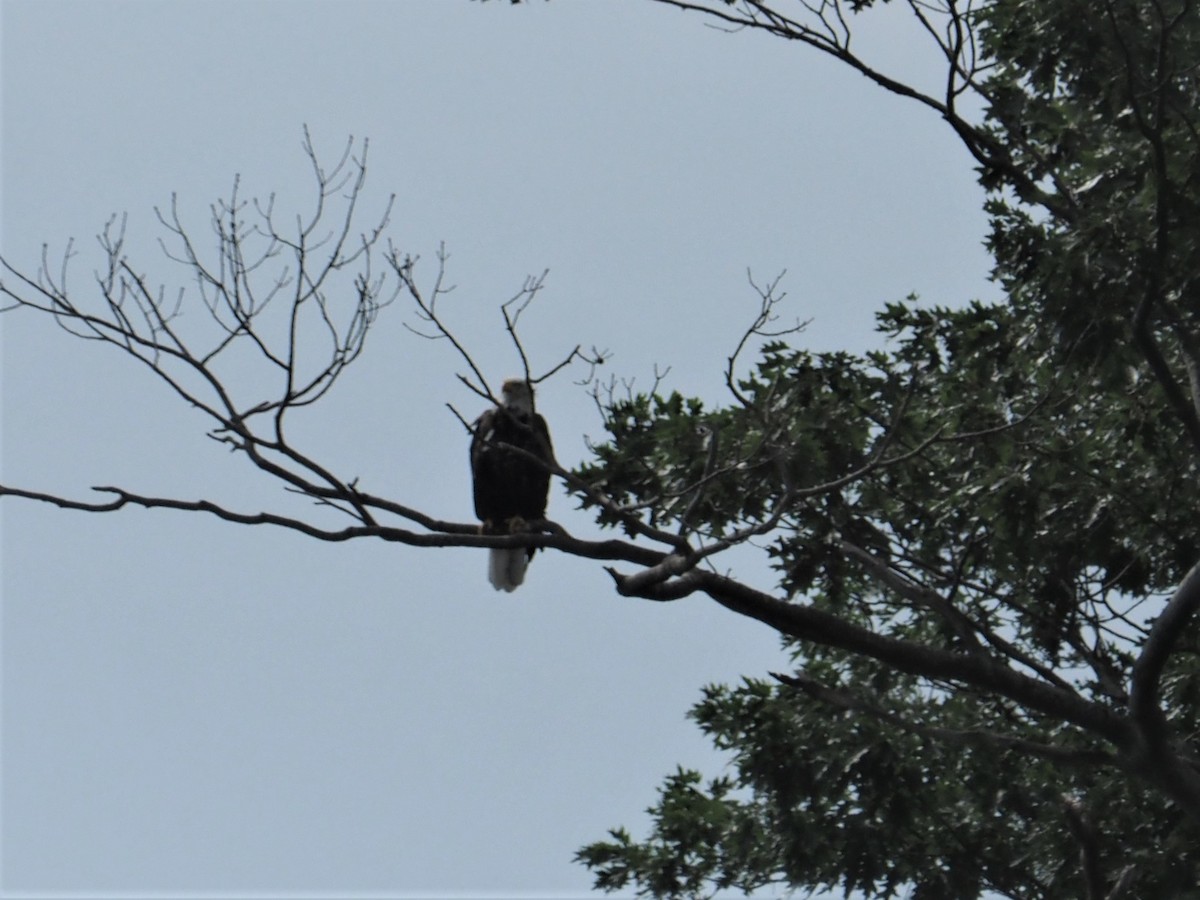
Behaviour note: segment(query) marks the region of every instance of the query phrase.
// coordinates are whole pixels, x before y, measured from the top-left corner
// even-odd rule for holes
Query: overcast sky
[[[451,251],[446,317],[493,379],[520,371],[497,312],[528,275],[550,268],[546,289],[521,322],[537,368],[547,368],[577,343],[611,350],[610,371],[648,386],[655,366],[671,369],[665,386],[721,403],[723,361],[758,306],[746,272],[766,282],[786,268],[787,317],[814,320],[798,341],[818,349],[874,347],[873,311],[914,291],[931,304],[992,296],[970,158],[936,117],[791,44],[749,33],[729,34],[647,0],[563,0],[519,6],[451,0],[372,2],[73,2],[6,0],[2,3],[2,252],[19,267],[35,270],[43,241],[56,256],[76,238],[71,283],[83,299],[98,261],[94,236],[112,213],[128,212],[131,255],[152,282],[180,286],[184,273],[157,251],[154,208],[171,200],[204,240],[206,211],[240,173],[243,196],[277,193],[279,209],[308,210],[313,185],[301,147],[303,125],[331,163],[350,135],[371,140],[364,215],[397,196],[389,236],[431,275],[440,241]],[[622,823],[641,836],[659,781],[679,763],[720,775],[726,765],[684,716],[705,683],[762,675],[785,664],[773,632],[696,597],[663,606],[617,597],[599,563],[541,553],[518,593],[498,596],[488,584],[483,550],[423,550],[368,541],[328,545],[296,534],[164,510],[95,515],[3,500],[2,883],[4,895],[583,896],[591,881],[572,853]],[[224,502],[241,510],[294,509],[295,499],[204,435],[207,423],[134,362],[20,311],[3,316],[3,483],[84,498],[93,484]],[[465,435],[445,403],[473,416],[480,405],[453,377],[463,367],[448,345],[414,337],[412,310],[397,302],[379,318],[365,352],[333,393],[295,421],[301,449],[366,489],[454,521],[472,520]],[[538,397],[563,463],[580,461],[600,422],[574,371],[546,384]],[[862,46],[901,75],[934,78],[935,61],[891,13]],[[556,486],[549,514],[582,537],[598,533]],[[737,575],[768,588],[771,573],[739,558]]]

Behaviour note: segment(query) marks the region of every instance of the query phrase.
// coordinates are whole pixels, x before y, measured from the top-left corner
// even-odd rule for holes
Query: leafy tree
[[[714,888],[838,886],[870,897],[973,898],[987,891],[1011,897],[1198,896],[1197,607],[1200,603],[1200,549],[1194,525],[1200,443],[1200,265],[1199,15],[1189,2],[908,3],[947,62],[944,94],[937,97],[891,79],[852,52],[850,23],[873,14],[874,3],[658,2],[817,48],[940,113],[976,158],[992,226],[990,245],[1005,302],[949,309],[894,303],[877,317],[890,350],[855,358],[770,343],[750,373],[728,376],[734,405],[709,412],[682,398],[634,397],[610,404],[610,439],[581,473],[616,497],[718,540],[753,530],[779,577],[769,615],[745,585],[696,576],[718,601],[775,625],[789,641],[797,671],[733,686],[710,686],[691,717],[733,760],[734,774],[704,783],[699,773],[679,771],[662,785],[651,835],[638,843],[621,828],[579,852],[601,886],[663,897],[702,896]],[[707,492],[680,516],[660,499],[710,479]],[[689,424],[724,440],[708,463],[685,436]],[[985,112],[974,122],[962,110],[973,104]]]
[[[382,304],[407,295],[434,334],[454,338],[439,311],[441,272],[422,290],[413,258],[378,248],[387,218],[358,234],[352,225],[365,171],[365,149],[326,172],[309,145],[321,201],[313,218],[286,230],[268,207],[249,207],[235,195],[213,208],[218,257],[209,263],[173,214],[162,218],[216,325],[205,345],[180,334],[172,303],[125,259],[118,229],[105,231],[110,267],[95,307],[76,299],[46,263],[31,276],[5,261],[7,298],[134,355],[215,421],[212,434],[271,476],[350,520],[349,526],[106,488],[112,498],[94,503],[1,486],[2,493],[96,511],[134,504],[204,511],[238,522],[275,524],[327,540],[375,538],[422,546],[538,546],[606,562],[620,594],[663,603],[697,593],[778,630],[792,651],[793,670],[707,690],[691,717],[733,759],[731,774],[713,779],[680,769],[661,786],[649,836],[638,841],[621,828],[578,853],[603,888],[660,897],[700,897],[719,889],[838,887],[870,897],[969,898],[988,892],[1014,898],[1199,896],[1200,762],[1198,756],[1200,548],[1194,524],[1200,444],[1200,220],[1199,15],[1185,0],[907,2],[947,69],[937,94],[894,79],[857,54],[851,33],[885,3],[653,0],[740,30],[766,33],[827,54],[941,116],[973,155],[988,196],[992,252],[1004,302],[929,309],[911,298],[879,312],[886,349],[864,355],[807,352],[773,331],[777,286],[761,287],[762,310],[727,362],[728,405],[715,407],[677,393],[595,390],[608,435],[579,467],[550,466],[581,506],[621,536],[582,538],[549,521],[534,535],[490,536],[369,492],[302,453],[284,429],[285,414],[319,399],[355,355]],[[222,380],[221,355],[245,349],[275,374],[275,393],[244,396]],[[722,553],[757,548],[775,578],[768,588],[725,574]],[[338,195],[349,199],[332,242],[316,253],[317,222]],[[506,310],[513,341],[520,309],[542,286],[532,278]],[[468,369],[462,380],[486,397],[493,392],[457,341]],[[298,338],[312,326],[324,345]]]

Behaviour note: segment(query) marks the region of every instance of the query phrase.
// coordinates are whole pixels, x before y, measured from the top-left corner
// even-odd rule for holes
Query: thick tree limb
[[[1187,809],[1200,811],[1200,773],[1195,766],[1181,759],[1172,743],[1169,723],[1160,703],[1162,675],[1174,648],[1200,607],[1200,562],[1191,569],[1154,623],[1132,670],[1129,710],[1140,740],[1137,750],[1143,767],[1169,793]]]
[[[972,654],[943,650],[880,634],[808,604],[785,602],[727,577],[697,570],[698,588],[725,607],[769,625],[783,634],[873,658],[901,671],[933,680],[953,682],[1007,697],[1031,711],[1073,724],[1125,751],[1133,739],[1127,722],[1107,707],[1082,699],[1076,694],[1021,673],[991,659]]]

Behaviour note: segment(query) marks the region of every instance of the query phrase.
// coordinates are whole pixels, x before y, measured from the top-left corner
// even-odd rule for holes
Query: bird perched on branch
[[[550,464],[553,458],[550,436],[545,420],[534,411],[532,386],[524,379],[508,379],[502,384],[502,404],[482,413],[474,423],[470,452],[475,510],[481,522],[480,534],[515,534],[530,531],[530,523],[544,520],[550,481]],[[489,580],[496,589],[510,592],[523,582],[527,565],[537,548],[515,547],[489,550]]]

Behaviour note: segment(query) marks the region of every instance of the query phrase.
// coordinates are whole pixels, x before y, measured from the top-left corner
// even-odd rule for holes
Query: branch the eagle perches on
[[[366,336],[381,310],[405,295],[412,301],[420,326],[405,326],[422,337],[449,342],[468,369],[457,379],[475,395],[495,404],[499,394],[443,318],[439,303],[454,289],[446,283],[448,254],[443,246],[437,250],[437,270],[428,291],[417,281],[417,258],[383,242],[394,207],[394,194],[365,231],[357,227],[367,168],[368,141],[348,140],[332,168],[322,164],[306,128],[302,146],[317,188],[311,213],[290,221],[277,213],[275,197],[244,199],[237,177],[229,196],[210,205],[209,216],[216,239],[215,253],[200,246],[185,226],[177,197],[155,213],[167,236],[158,242],[167,259],[184,267],[193,292],[208,313],[208,334],[183,333],[180,314],[188,294],[157,287],[126,256],[126,218],[113,216],[98,236],[104,266],[94,277],[99,303],[80,302],[67,286],[68,265],[79,251],[69,242],[58,267],[51,264],[49,247],[44,244],[39,268],[32,276],[3,257],[0,292],[11,301],[3,310],[42,312],[74,337],[111,344],[147,367],[187,404],[204,412],[212,421],[209,437],[245,455],[256,468],[283,482],[286,489],[344,513],[356,522],[340,530],[278,513],[236,511],[207,500],[148,496],[122,487],[96,487],[105,500],[78,500],[12,486],[0,486],[0,494],[50,503],[68,509],[108,513],[129,505],[208,512],[228,521],[286,527],[326,541],[368,536],[419,546],[509,547],[541,542],[580,555],[652,566],[660,556],[637,545],[572,538],[560,525],[546,521],[542,535],[480,535],[476,524],[448,521],[359,489],[357,479],[341,477],[296,446],[288,432],[289,411],[318,402],[364,349]],[[542,372],[534,372],[517,328],[522,315],[544,287],[547,273],[527,278],[518,292],[499,306],[504,326],[529,383],[540,384],[578,361],[588,367],[579,384],[590,385],[608,353],[579,345]],[[242,384],[229,383],[218,371],[223,361],[249,347],[267,376]],[[554,461],[551,473],[615,511],[617,506]],[[446,404],[468,432],[470,422],[450,403]],[[264,397],[260,386],[271,383],[277,391]],[[409,527],[388,523],[387,518],[403,519]]]
[[[104,263],[95,278],[96,301],[83,301],[67,285],[67,267],[77,250],[69,243],[59,266],[52,268],[47,247],[34,275],[1,258],[6,313],[43,313],[75,337],[109,344],[147,367],[175,394],[211,419],[209,435],[294,492],[347,518],[341,527],[278,512],[242,512],[208,500],[147,495],[121,486],[97,486],[98,499],[80,500],[15,486],[0,486],[0,494],[84,512],[112,512],[128,507],[202,512],[238,524],[280,526],[326,542],[370,538],[417,547],[542,548],[604,562],[619,595],[664,602],[699,594],[796,639],[845,650],[934,682],[950,682],[1007,698],[1033,715],[1055,717],[1105,741],[1118,753],[1152,759],[1167,791],[1200,820],[1200,774],[1173,749],[1161,718],[1159,679],[1173,641],[1157,624],[1134,670],[1132,718],[1089,700],[928,586],[917,583],[874,550],[842,538],[839,551],[888,594],[906,597],[963,636],[963,649],[946,649],[883,633],[807,603],[754,588],[715,566],[721,553],[771,535],[796,506],[837,492],[944,443],[966,438],[935,426],[920,440],[892,444],[906,410],[902,403],[892,420],[877,423],[883,437],[866,460],[833,481],[801,486],[778,464],[781,491],[760,519],[720,533],[706,533],[691,519],[709,491],[744,461],[720,461],[724,436],[712,425],[704,436],[706,454],[699,476],[650,502],[679,502],[678,528],[660,528],[647,503],[623,502],[551,457],[547,462],[509,445],[549,469],[552,476],[623,529],[625,537],[579,537],[557,521],[536,522],[521,534],[480,534],[476,522],[448,520],[367,490],[298,448],[289,435],[290,412],[320,401],[364,348],[367,334],[382,310],[404,296],[414,305],[417,336],[450,344],[466,369],[457,378],[476,397],[496,405],[498,394],[450,323],[446,308],[448,252],[440,246],[429,288],[419,281],[418,259],[384,243],[395,197],[364,231],[356,226],[366,173],[367,143],[349,140],[333,167],[322,166],[306,129],[303,146],[317,189],[312,211],[285,225],[273,198],[244,200],[239,182],[208,211],[216,238],[215,253],[198,245],[185,226],[176,198],[157,217],[166,232],[161,249],[187,273],[191,293],[158,287],[125,256],[125,219],[112,218],[98,237]],[[586,369],[578,382],[602,410],[611,405],[619,383],[596,376],[608,353],[578,344],[551,366],[536,369],[519,333],[520,320],[546,286],[546,272],[529,278],[500,308],[503,326],[528,382],[539,384],[578,363]],[[755,340],[780,337],[804,326],[776,327],[779,279],[754,287],[760,307],[726,362],[725,383],[738,406],[751,410],[737,377],[738,356]],[[785,683],[863,713],[891,720],[895,714],[800,674]],[[1187,617],[1200,600],[1200,574],[1193,572],[1168,604],[1160,623]],[[248,350],[264,377],[233,384],[220,374],[225,360]],[[197,297],[207,312],[206,329],[183,326],[182,308]],[[980,730],[970,740],[1011,747],[1011,736]],[[1031,751],[1061,762],[1062,748],[1029,744]],[[472,419],[447,404],[466,432]]]

